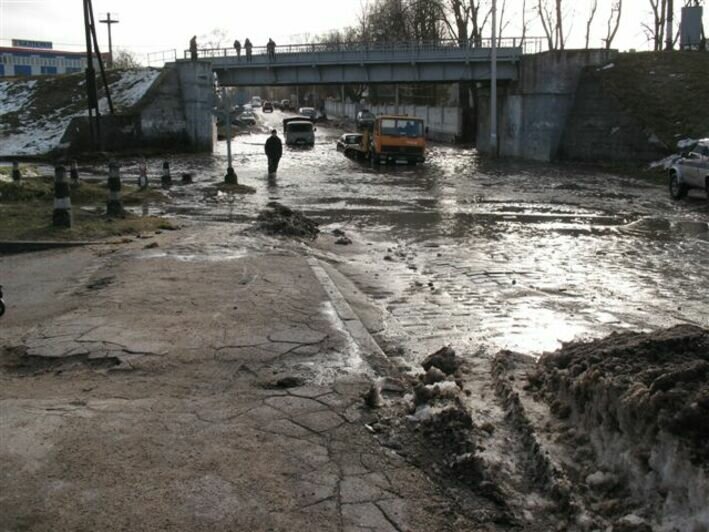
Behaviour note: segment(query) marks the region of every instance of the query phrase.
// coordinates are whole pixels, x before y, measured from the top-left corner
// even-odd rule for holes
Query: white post
[[[497,24],[496,0],[492,0],[492,21],[491,64],[491,75],[490,108],[490,132],[491,154],[493,157],[497,157],[498,151],[497,114],[497,34],[496,24]]]

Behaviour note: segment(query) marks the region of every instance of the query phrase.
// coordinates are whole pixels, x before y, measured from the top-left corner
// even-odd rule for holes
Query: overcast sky
[[[363,0],[203,0],[182,2],[178,0],[93,0],[96,18],[111,10],[121,22],[113,27],[113,49],[129,49],[144,63],[148,52],[176,49],[181,54],[193,34],[204,39],[215,30],[223,30],[227,36],[225,46],[237,37],[241,40],[248,36],[255,45],[264,44],[270,36],[279,44],[302,41],[306,34],[317,35],[331,30],[356,24]],[[79,50],[84,47],[82,2],[78,0],[0,0],[0,46],[9,46],[12,38],[20,39],[52,41],[56,49]],[[624,0],[623,19],[614,46],[622,50],[633,48],[640,50],[648,49],[648,43],[641,26],[641,21],[650,21],[649,0]],[[571,36],[567,47],[582,47],[585,34],[585,19],[592,0],[566,0],[569,8],[566,18],[567,33]],[[608,10],[613,0],[600,0],[590,45],[600,47],[604,35]],[[508,37],[518,35],[522,0],[507,0],[506,19],[511,22],[504,32]],[[99,24],[99,40],[102,51],[108,51],[106,24]],[[536,24],[529,29],[530,34],[543,35],[540,26]],[[677,6],[683,5],[683,0],[674,0]],[[527,5],[535,5],[535,0],[527,0]]]

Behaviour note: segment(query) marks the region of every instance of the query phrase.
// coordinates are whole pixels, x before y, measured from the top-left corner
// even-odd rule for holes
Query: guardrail
[[[177,57],[177,49],[168,50],[147,53],[147,60],[148,66],[153,66],[153,64],[162,65],[168,62],[176,61]]]
[[[325,53],[357,53],[388,52],[399,55],[403,53],[439,52],[452,51],[459,53],[461,49],[491,49],[492,40],[487,38],[475,41],[444,40],[431,42],[359,43],[342,43],[338,42],[326,43],[294,44],[276,46],[275,51],[276,56],[282,56]],[[522,49],[522,54],[532,54],[544,51],[546,39],[539,37],[527,37],[523,39],[516,37],[497,38],[497,47],[502,48]],[[197,58],[210,58],[237,57],[237,50],[232,48],[203,48],[197,50]],[[252,47],[251,56],[268,56],[268,50],[266,46]],[[190,49],[186,49],[183,54],[185,59],[191,59]],[[245,58],[246,52],[242,45],[241,56]]]

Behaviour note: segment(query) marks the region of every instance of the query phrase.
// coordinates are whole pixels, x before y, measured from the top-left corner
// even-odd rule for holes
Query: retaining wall
[[[618,54],[613,50],[569,50],[548,52],[523,57],[519,64],[520,72],[519,81],[499,85],[498,90],[498,152],[500,156],[515,157],[543,161],[558,159],[563,135],[575,98],[581,75],[585,67],[604,65]],[[489,86],[481,88],[478,118],[478,150],[484,153],[490,153],[494,151],[490,141],[490,95]]]

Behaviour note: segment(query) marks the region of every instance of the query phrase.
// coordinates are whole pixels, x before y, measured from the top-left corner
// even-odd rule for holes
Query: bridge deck
[[[239,58],[234,48],[198,49],[198,60],[209,60],[223,85],[291,85],[369,83],[412,83],[478,81],[490,80],[491,74],[491,48],[483,46],[489,42],[482,43],[478,46],[461,46],[456,40],[429,44],[423,43],[404,43],[377,45],[324,43],[320,44],[277,46],[275,57],[269,57],[265,47],[253,48],[252,58],[248,61],[243,50]],[[537,48],[537,41],[529,41],[522,47],[517,39],[503,39],[497,52],[498,78],[502,80],[516,80],[518,75],[517,65],[522,54],[530,48]]]

